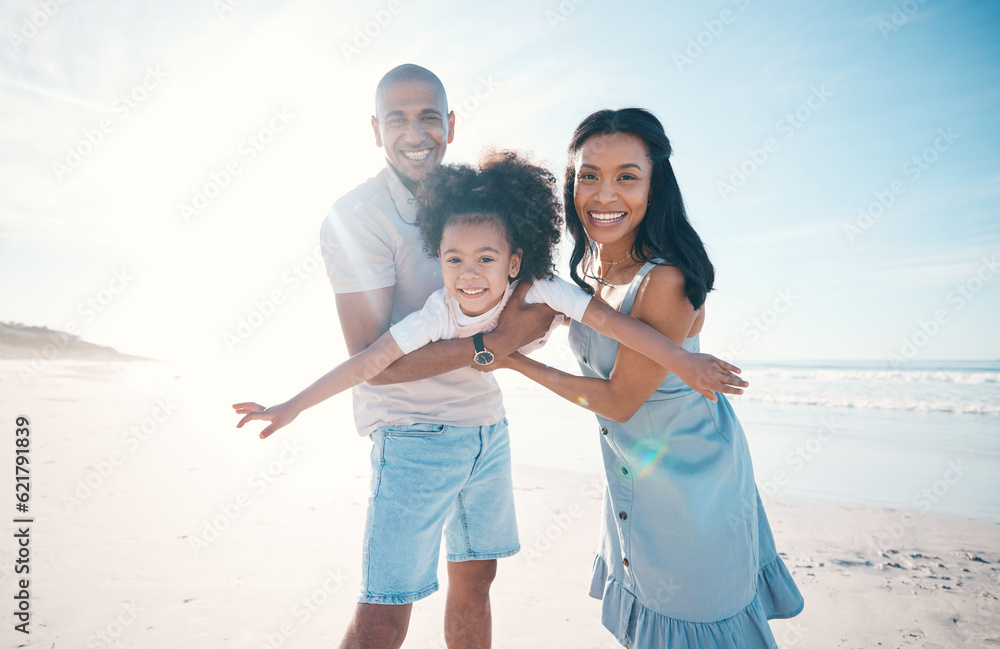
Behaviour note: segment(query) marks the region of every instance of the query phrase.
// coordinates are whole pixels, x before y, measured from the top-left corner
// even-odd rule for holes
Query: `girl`
[[[641,353],[673,372],[707,398],[715,401],[714,391],[742,392],[728,385],[746,385],[732,373],[741,370],[710,355],[690,353],[641,321],[621,314],[582,290],[553,276],[553,252],[562,223],[553,174],[507,151],[487,153],[476,168],[466,165],[442,166],[422,184],[417,221],[426,253],[439,256],[444,288],[431,295],[423,309],[406,317],[364,350],[348,359],[286,402],[262,410],[254,401],[234,404],[237,414],[244,414],[237,427],[255,419],[270,422],[259,435],[266,438],[295,419],[300,412],[379,374],[399,357],[434,340],[471,336],[476,340],[475,364],[489,369],[494,356],[482,346],[481,334],[492,329],[513,289],[512,279],[532,282],[524,301],[531,303],[544,302],[555,311],[583,323]]]

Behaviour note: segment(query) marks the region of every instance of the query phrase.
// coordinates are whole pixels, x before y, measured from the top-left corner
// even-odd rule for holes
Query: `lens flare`
[[[653,443],[652,440],[640,440],[637,445],[637,448],[633,449],[633,456],[638,458],[640,462],[638,474],[640,478],[645,476],[654,471],[659,464],[668,453],[668,445],[665,439],[660,443]]]

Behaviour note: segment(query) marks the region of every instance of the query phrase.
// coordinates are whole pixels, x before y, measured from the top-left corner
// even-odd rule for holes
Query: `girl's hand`
[[[741,369],[727,362],[708,354],[687,354],[685,362],[674,369],[675,374],[690,387],[713,402],[717,402],[716,392],[740,395],[749,383],[736,375]]]
[[[265,439],[278,430],[292,422],[301,411],[287,402],[266,408],[254,402],[244,402],[232,405],[237,414],[246,414],[236,426],[241,429],[245,423],[254,420],[262,420],[272,422],[263,429],[259,435],[261,439]]]

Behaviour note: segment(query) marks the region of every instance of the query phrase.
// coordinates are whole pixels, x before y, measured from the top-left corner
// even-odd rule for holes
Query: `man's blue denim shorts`
[[[505,419],[491,426],[459,427],[437,424],[413,424],[383,428],[372,433],[371,482],[363,550],[360,603],[407,604],[438,591],[437,570],[442,534],[446,535],[447,561],[489,560],[513,555],[520,550],[513,501],[509,438]]]

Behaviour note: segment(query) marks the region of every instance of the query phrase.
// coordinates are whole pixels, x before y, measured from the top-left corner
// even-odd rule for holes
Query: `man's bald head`
[[[439,78],[430,70],[414,64],[402,64],[392,69],[383,76],[377,87],[375,101],[376,117],[380,119],[384,118],[383,106],[388,89],[397,84],[416,81],[424,83],[433,88],[435,94],[439,96],[441,107],[446,113],[447,109],[447,99],[445,89]]]

